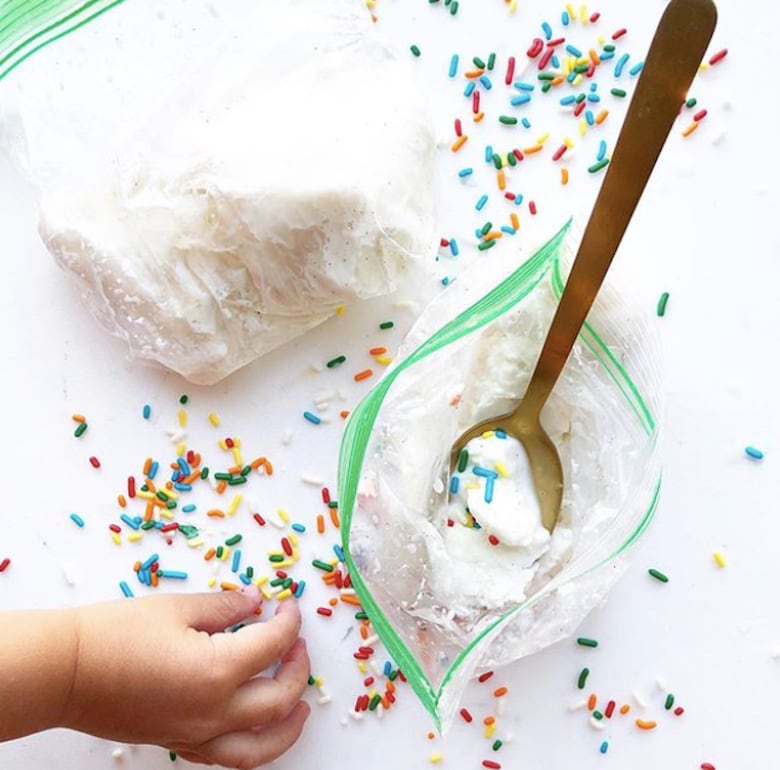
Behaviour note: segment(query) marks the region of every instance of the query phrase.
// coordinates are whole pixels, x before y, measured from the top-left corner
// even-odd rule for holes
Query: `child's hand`
[[[260,603],[260,594],[253,587],[243,592],[224,592],[219,594],[165,595],[97,605],[76,609],[78,652],[74,680],[62,722],[63,726],[122,742],[156,744],[172,749],[187,760],[236,768],[253,768],[277,758],[298,739],[310,708],[300,700],[307,685],[309,662],[304,641],[298,638],[300,615],[294,600],[282,602],[275,616],[264,622],[250,624],[234,633],[219,633],[251,615]],[[281,664],[271,678],[257,676],[281,660]]]

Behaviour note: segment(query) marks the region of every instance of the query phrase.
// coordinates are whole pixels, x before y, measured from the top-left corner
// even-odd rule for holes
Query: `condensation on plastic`
[[[126,341],[132,358],[157,362],[200,384],[210,384],[331,317],[338,306],[388,294],[425,268],[422,258],[435,252],[434,193],[436,146],[430,118],[412,82],[409,61],[387,43],[357,0],[288,0],[283,4],[237,0],[228,9],[217,3],[173,0],[167,4],[127,3],[33,57],[0,83],[0,143],[17,155],[40,190],[43,240],[60,265],[78,281],[92,314],[110,332]],[[14,23],[24,27],[24,10]]]
[[[443,590],[447,576],[459,568],[446,562],[437,512],[447,500],[449,448],[464,428],[492,414],[506,412],[521,396],[563,286],[562,264],[569,264],[577,238],[568,225],[518,268],[509,267],[506,259],[483,259],[463,274],[426,309],[405,340],[394,366],[351,414],[342,443],[339,467],[339,495],[343,525],[342,536],[353,584],[377,632],[440,729],[449,727],[469,679],[480,670],[506,664],[531,654],[571,634],[588,612],[602,601],[623,570],[625,550],[641,535],[654,514],[660,489],[659,422],[661,388],[658,345],[647,327],[608,283],[604,286],[541,419],[561,453],[565,476],[561,527],[568,527],[571,539],[563,564],[538,577],[523,600],[492,607],[471,606]],[[486,360],[479,343],[498,328],[515,334],[524,358],[518,361],[515,386],[483,403],[460,382]],[[596,457],[602,478],[584,480],[578,464],[586,452]],[[453,408],[452,393],[463,392],[471,407]],[[410,455],[417,464],[413,473],[403,455]]]

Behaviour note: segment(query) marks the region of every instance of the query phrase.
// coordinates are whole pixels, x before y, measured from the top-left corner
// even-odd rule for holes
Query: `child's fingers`
[[[246,682],[237,689],[231,701],[224,724],[231,730],[243,730],[280,721],[289,714],[301,698],[307,686],[310,669],[309,661],[304,641],[299,638],[282,660],[282,664],[275,673],[273,678],[256,678]]]
[[[262,595],[257,587],[249,586],[239,591],[226,591],[211,594],[207,593],[176,595],[175,604],[180,617],[189,627],[212,634],[221,632],[250,616],[262,602]]]
[[[280,604],[274,616],[267,621],[247,625],[235,633],[212,637],[212,640],[222,647],[232,669],[242,681],[260,673],[279,661],[291,648],[297,639],[301,623],[301,617],[296,601],[288,600]]]
[[[299,702],[285,719],[261,730],[248,730],[224,734],[197,747],[197,755],[202,756],[228,768],[255,768],[272,761],[280,756],[296,742],[302,731],[306,719],[311,711],[305,702]]]

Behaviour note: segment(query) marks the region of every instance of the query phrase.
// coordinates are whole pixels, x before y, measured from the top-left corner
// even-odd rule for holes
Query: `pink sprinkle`
[[[462,136],[462,124],[460,119],[459,118],[454,121],[454,128],[456,136],[458,137]]]
[[[516,62],[515,57],[509,57],[507,66],[507,70],[505,78],[505,85],[511,85],[513,80]]]

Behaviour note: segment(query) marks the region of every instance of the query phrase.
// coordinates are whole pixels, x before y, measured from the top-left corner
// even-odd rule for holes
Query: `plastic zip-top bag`
[[[560,255],[571,256],[574,240],[568,225],[509,275],[504,260],[482,259],[461,274],[423,313],[405,340],[393,366],[353,412],[346,427],[340,454],[339,483],[343,543],[353,586],[376,631],[440,729],[446,729],[456,712],[462,692],[475,673],[525,657],[571,634],[589,611],[601,602],[622,571],[624,553],[652,519],[660,489],[659,431],[660,383],[657,348],[646,327],[608,283],[602,290],[540,419],[560,453],[564,474],[563,502],[556,527],[534,552],[500,541],[463,508],[463,487],[478,487],[458,465],[459,492],[449,473],[450,451],[454,441],[468,426],[510,410],[522,396],[564,285]]]
[[[91,312],[106,330],[125,341],[133,359],[156,362],[199,384],[212,384],[333,316],[343,306],[392,293],[426,269],[422,257],[435,252],[434,186],[437,152],[430,116],[414,84],[408,60],[385,40],[364,6],[354,0],[293,0],[229,5],[172,1],[163,5],[128,2],[42,51],[55,29],[65,30],[111,4],[84,4],[38,30],[37,8],[54,11],[46,2],[17,4],[0,21],[0,75],[1,149],[13,146],[40,192],[40,234],[58,264],[76,280]],[[9,68],[36,50],[40,52],[9,73]]]

